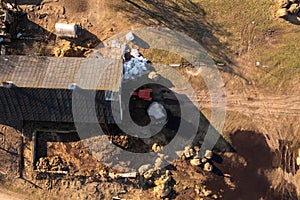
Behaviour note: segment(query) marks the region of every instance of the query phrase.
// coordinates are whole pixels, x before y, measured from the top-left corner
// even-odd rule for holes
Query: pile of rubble
[[[128,49],[130,48],[126,45],[125,44],[124,51],[123,59],[124,61],[123,68],[124,80],[134,80],[140,77],[149,73],[149,71],[147,67],[147,64],[148,60],[142,56],[138,50],[136,49]]]
[[[279,17],[284,17],[290,14],[296,16],[296,17],[300,17],[300,11],[299,0],[278,0],[279,7],[278,14]]]
[[[62,158],[58,156],[53,156],[55,157],[44,157],[40,158],[36,164],[37,170],[41,172],[65,172],[69,171],[68,166],[65,162],[63,162]]]
[[[213,156],[213,152],[210,150],[206,150],[204,155],[205,156],[201,158],[199,154],[199,147],[193,147],[195,148],[190,147],[186,147],[183,153],[183,159],[190,160],[190,164],[193,166],[197,166],[202,167],[204,171],[212,172],[213,170],[212,160]]]

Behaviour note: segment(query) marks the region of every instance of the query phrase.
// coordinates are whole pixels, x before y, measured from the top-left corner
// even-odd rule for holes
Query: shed
[[[74,103],[73,89],[80,90],[79,94],[86,94],[93,91],[95,95],[95,105],[97,116],[99,123],[111,124],[122,118],[116,119],[112,116],[111,100],[121,101],[121,96],[117,95],[117,100],[111,95],[119,92],[121,88],[122,70],[122,60],[83,58],[66,58],[44,57],[12,56],[0,56],[0,80],[2,84],[0,87],[0,124],[12,125],[16,122],[20,121],[73,123],[74,119],[72,108],[72,103]],[[80,122],[88,122],[90,115],[94,115],[95,110],[90,110],[90,104],[84,95],[79,95],[77,101],[82,112]]]

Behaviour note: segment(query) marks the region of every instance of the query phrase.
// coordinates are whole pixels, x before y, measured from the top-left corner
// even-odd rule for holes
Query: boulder
[[[297,166],[300,166],[300,157],[297,157],[296,162]]]
[[[213,167],[211,163],[208,162],[204,164],[204,171],[206,171],[211,172],[213,169]]]
[[[162,150],[161,146],[159,146],[156,142],[154,145],[153,143],[152,149],[154,152],[158,152]]]
[[[202,163],[201,162],[199,157],[195,157],[191,160],[190,161],[191,165],[194,166],[198,166]]]
[[[148,76],[149,79],[155,81],[156,83],[159,79],[159,74],[156,72],[153,71],[149,73]]]
[[[284,17],[288,15],[288,12],[286,8],[282,8],[278,10],[277,13],[278,17],[280,17],[280,18]]]
[[[191,158],[195,156],[195,152],[193,148],[190,147],[186,147],[183,153],[183,154],[187,160],[188,159]]]
[[[295,4],[292,4],[288,10],[291,14],[295,15],[299,13],[299,4],[293,3]]]
[[[208,159],[209,160],[211,160],[213,156],[213,152],[210,150],[206,150],[205,153],[204,157]]]
[[[156,186],[155,188],[154,186],[154,192],[157,198],[161,199],[162,198],[166,198],[171,192],[173,188],[172,187],[171,180],[172,182],[172,177],[169,171],[167,170],[165,175],[161,176],[159,179],[154,182]]]
[[[279,0],[278,3],[279,7],[282,8],[287,8],[290,4],[289,0]]]

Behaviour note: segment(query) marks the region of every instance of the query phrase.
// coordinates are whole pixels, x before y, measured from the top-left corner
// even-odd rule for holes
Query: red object
[[[141,99],[148,101],[151,101],[152,99],[151,95],[152,91],[152,89],[142,89],[140,90],[131,94],[134,96],[137,96]]]

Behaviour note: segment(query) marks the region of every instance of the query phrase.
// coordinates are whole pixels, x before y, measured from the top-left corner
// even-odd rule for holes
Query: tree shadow
[[[187,35],[192,38],[204,47],[214,59],[215,61],[219,61],[231,65],[235,64],[232,59],[228,56],[231,52],[227,47],[227,43],[220,42],[214,33],[217,32],[223,35],[229,36],[230,34],[224,31],[220,25],[212,22],[208,22],[205,17],[206,14],[203,8],[190,0],[177,1],[167,0],[163,1],[153,0],[152,1],[146,0],[141,1],[129,0],[124,0],[124,3],[113,5],[112,8],[117,12],[122,12],[126,14],[127,18],[135,23],[147,26],[163,26],[179,32],[185,33]],[[223,66],[219,66],[220,70],[229,73],[234,73],[233,68],[227,65]]]
[[[300,22],[297,16],[293,14],[289,13],[285,16],[281,17],[283,19],[291,23],[292,24],[296,25],[300,25]]]

